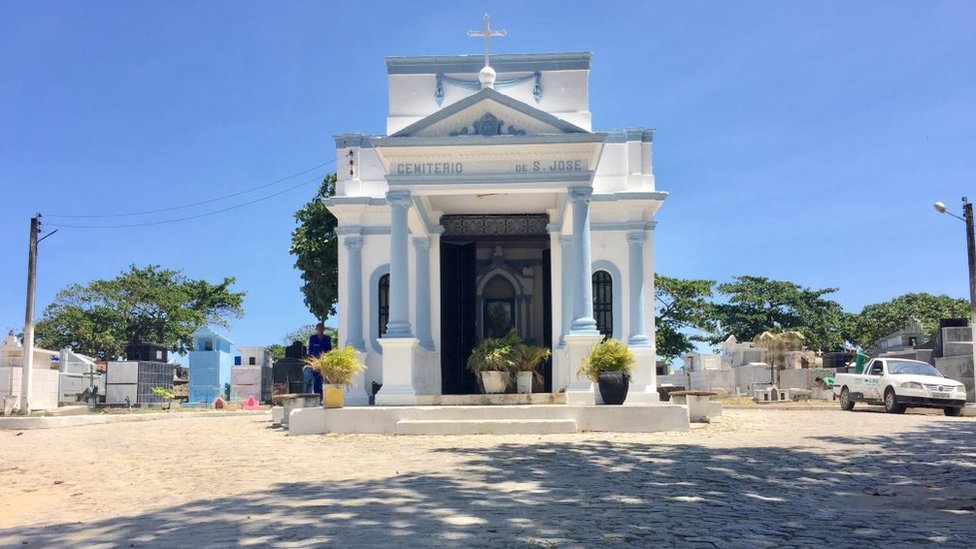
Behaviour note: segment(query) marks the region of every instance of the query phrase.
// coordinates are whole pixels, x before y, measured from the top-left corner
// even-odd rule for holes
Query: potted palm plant
[[[629,387],[630,373],[635,362],[634,356],[624,344],[617,340],[608,339],[593,348],[589,355],[584,358],[583,364],[577,375],[587,377],[598,385],[604,404],[622,404],[626,398]]]
[[[538,375],[537,368],[541,362],[550,356],[550,351],[547,347],[530,345],[523,343],[519,343],[516,348],[517,352],[517,371],[516,375],[517,389],[517,393],[532,393],[533,377]]]
[[[344,400],[343,389],[350,387],[355,378],[356,374],[365,369],[365,365],[357,359],[357,350],[351,346],[346,346],[322,354],[317,357],[308,357],[304,360],[309,366],[320,372],[323,378],[323,407],[328,408],[343,408]]]
[[[489,338],[484,340],[476,347],[472,351],[467,360],[467,368],[480,376],[485,393],[492,394],[504,393],[508,385],[512,373],[518,367],[517,338],[506,337],[502,338]]]

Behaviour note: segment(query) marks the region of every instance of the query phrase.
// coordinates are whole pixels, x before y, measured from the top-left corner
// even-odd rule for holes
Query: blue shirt
[[[327,334],[323,334],[320,340],[317,334],[313,334],[309,339],[308,348],[308,354],[313,357],[317,357],[324,353],[332,350],[331,338]]]

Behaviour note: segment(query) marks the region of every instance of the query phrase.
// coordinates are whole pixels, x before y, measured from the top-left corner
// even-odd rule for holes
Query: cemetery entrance
[[[534,345],[552,346],[550,237],[546,229],[549,217],[544,214],[492,215],[445,215],[440,219],[445,231],[441,239],[441,352],[442,394],[474,394],[479,392],[477,378],[466,367],[467,359],[473,348],[486,338],[502,337],[512,330],[523,340]],[[551,360],[547,360],[539,369],[545,384],[536,388],[551,393]]]

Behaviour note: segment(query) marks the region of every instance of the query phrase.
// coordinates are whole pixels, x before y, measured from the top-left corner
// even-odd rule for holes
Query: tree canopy
[[[336,306],[338,290],[338,239],[335,231],[337,220],[321,201],[335,195],[336,176],[334,172],[325,176],[315,197],[295,213],[295,218],[298,225],[293,231],[290,253],[296,257],[295,266],[301,273],[304,302],[310,311],[315,317],[323,320],[336,314]]]
[[[903,328],[913,318],[917,319],[927,333],[932,333],[938,327],[939,319],[955,316],[969,318],[969,301],[961,298],[952,298],[947,295],[933,295],[925,293],[909,293],[884,302],[867,305],[855,319],[851,326],[850,340],[858,345],[866,348],[871,347],[880,339]]]
[[[658,304],[655,310],[655,338],[657,355],[666,360],[672,360],[694,350],[696,341],[703,341],[702,337],[695,335],[695,331],[714,332],[717,328],[713,313],[711,299],[715,280],[689,280],[674,278],[655,274],[655,298]]]
[[[830,351],[841,349],[844,344],[844,334],[850,320],[838,302],[823,297],[837,291],[836,288],[811,289],[792,282],[775,280],[757,276],[737,276],[731,282],[720,284],[715,288],[726,302],[714,304],[715,317],[722,329],[711,338],[712,343],[717,343],[734,334],[740,341],[752,339],[764,331],[778,332],[791,330],[803,333],[808,349]]]
[[[235,292],[230,289],[236,279],[227,277],[217,284],[185,277],[182,272],[152,265],[142,268],[133,265],[114,279],[96,280],[83,285],[74,283],[60,291],[53,302],[45,309],[36,329],[38,345],[55,350],[70,345],[75,351],[98,358],[113,359],[122,356],[127,342],[135,336],[164,345],[177,352],[186,352],[192,345],[191,334],[206,323],[228,327],[228,317],[242,317],[244,292]]]

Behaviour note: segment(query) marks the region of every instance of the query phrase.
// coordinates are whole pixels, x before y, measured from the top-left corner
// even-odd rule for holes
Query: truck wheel
[[[943,409],[945,416],[956,417],[961,415],[961,408],[957,407],[947,407]]]
[[[884,402],[885,411],[889,413],[901,414],[905,412],[906,406],[897,403],[897,399],[894,391],[890,387],[885,391]]]
[[[840,397],[840,403],[841,409],[847,411],[851,411],[854,407],[855,401],[851,400],[849,391],[847,387],[844,387],[841,392]]]

